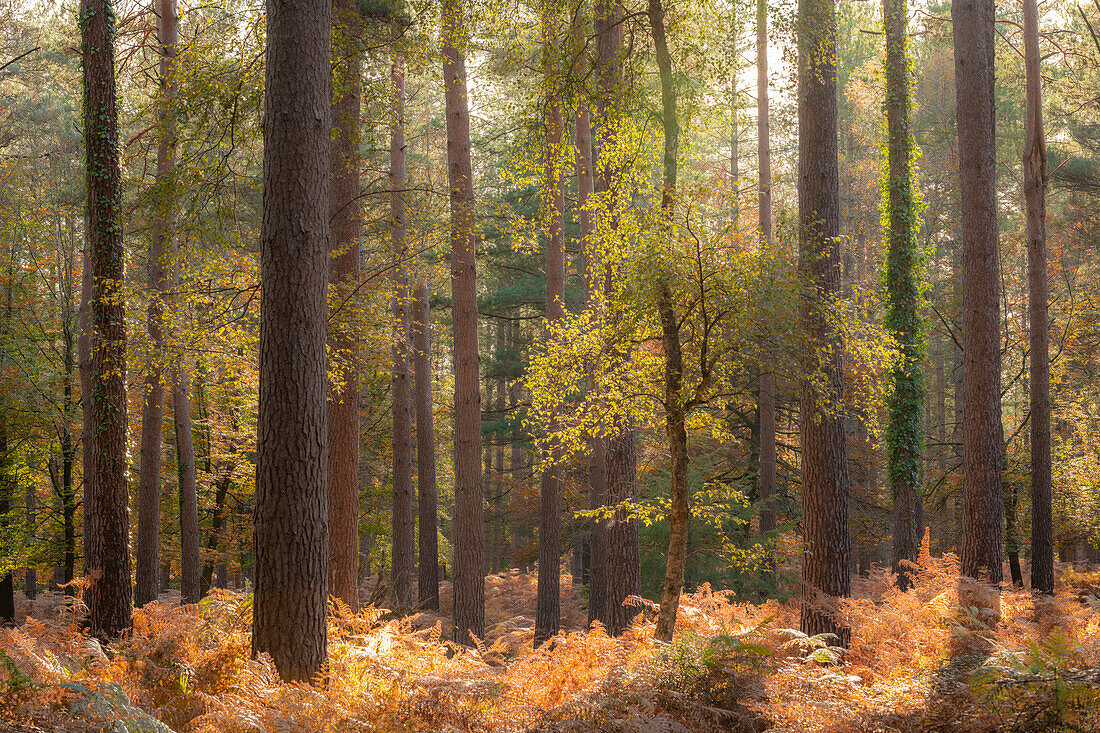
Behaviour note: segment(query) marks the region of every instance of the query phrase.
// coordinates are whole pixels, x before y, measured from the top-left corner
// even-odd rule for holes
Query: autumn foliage
[[[532,649],[535,576],[513,572],[487,578],[487,635],[475,650],[447,642],[450,588],[444,583],[441,613],[393,620],[372,606],[355,615],[337,601],[331,607],[329,677],[313,686],[281,683],[268,657],[249,659],[250,595],[219,590],[196,606],[180,606],[168,595],[136,612],[132,632],[115,644],[104,645],[79,630],[80,600],[51,595],[22,605],[31,614],[21,627],[2,631],[0,729],[16,731],[186,731],[190,733],[243,733],[247,731],[424,731],[859,730],[1100,730],[1100,573],[1063,566],[1057,596],[1040,602],[1026,590],[1001,590],[998,619],[958,605],[960,576],[956,557],[930,558],[926,546],[913,572],[914,590],[900,593],[885,569],[858,580],[843,613],[852,629],[851,649],[843,651],[797,633],[798,605],[770,600],[758,607],[705,585],[682,600],[675,639],[670,646],[653,642],[655,616],[651,603],[623,638],[611,639],[599,627],[583,632],[582,599],[565,575],[562,581],[563,633],[539,649]],[[969,594],[996,594],[991,586],[963,588]]]

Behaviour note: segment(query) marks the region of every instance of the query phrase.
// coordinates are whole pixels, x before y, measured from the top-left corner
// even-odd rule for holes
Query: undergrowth
[[[22,626],[0,634],[0,729],[13,731],[241,733],[259,731],[873,731],[1100,730],[1100,604],[1091,590],[1100,584],[1100,573],[1065,572],[1055,598],[1038,600],[1025,590],[991,588],[960,578],[954,556],[932,559],[925,552],[912,570],[915,588],[901,594],[883,569],[855,583],[856,596],[842,607],[853,631],[849,650],[833,648],[828,637],[806,637],[798,632],[798,603],[748,604],[706,585],[682,599],[676,637],[671,644],[654,643],[652,614],[643,614],[623,638],[611,639],[598,627],[584,632],[581,599],[564,577],[562,604],[566,631],[541,649],[531,649],[535,577],[515,572],[487,578],[487,639],[476,649],[461,649],[446,641],[449,589],[444,589],[442,613],[389,621],[374,607],[355,615],[336,601],[331,612],[329,676],[314,686],[280,683],[269,658],[249,659],[250,595],[218,590],[197,606],[182,606],[168,598],[136,611],[132,632],[107,646],[79,631],[79,599],[39,601]]]

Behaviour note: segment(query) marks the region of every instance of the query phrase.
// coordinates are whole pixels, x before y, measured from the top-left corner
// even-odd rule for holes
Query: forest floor
[[[280,683],[268,658],[249,659],[250,595],[218,590],[198,606],[178,606],[178,593],[135,612],[132,634],[106,646],[78,632],[73,604],[52,593],[20,605],[28,616],[19,628],[0,631],[0,730],[24,733],[35,731],[174,731],[198,733],[242,733],[249,731],[956,731],[1100,730],[1100,573],[1061,565],[1058,596],[1038,603],[1028,591],[1009,589],[999,593],[999,613],[960,606],[958,564],[952,555],[934,559],[923,554],[911,593],[896,592],[885,570],[854,581],[854,596],[842,609],[852,627],[851,647],[843,652],[798,634],[798,602],[750,604],[705,586],[682,600],[675,642],[668,645],[653,642],[653,609],[647,609],[623,638],[611,639],[601,630],[581,631],[586,613],[568,575],[562,577],[563,633],[552,647],[531,649],[536,576],[512,571],[486,580],[486,644],[472,651],[445,642],[450,588],[444,585],[442,614],[387,621],[377,609],[351,614],[336,604],[330,622],[330,673],[326,683],[315,687]],[[989,587],[962,580],[964,597],[995,608],[997,594]]]

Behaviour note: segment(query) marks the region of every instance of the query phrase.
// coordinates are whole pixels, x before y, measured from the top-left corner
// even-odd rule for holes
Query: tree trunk
[[[504,506],[505,487],[508,483],[505,478],[503,441],[498,439],[494,459],[495,473],[498,478],[496,491],[489,499],[493,507],[492,522],[492,557],[491,566],[494,573],[503,572]],[[497,381],[494,407],[498,420],[503,420],[506,413],[506,399],[507,379],[502,376]],[[497,349],[498,358],[507,352],[506,332],[507,319],[499,319],[496,325]]]
[[[430,294],[426,280],[422,278],[417,283],[414,301],[411,335],[414,360],[416,411],[417,469],[419,523],[418,604],[422,610],[439,610],[438,523],[435,443],[433,416],[429,303]]]
[[[1026,100],[1027,109],[1025,150],[1023,158],[1024,184],[1027,218],[1030,341],[1030,459],[1032,519],[1032,558],[1031,587],[1045,594],[1053,594],[1054,587],[1051,491],[1051,457],[1048,292],[1046,256],[1046,192],[1048,169],[1043,124],[1037,1],[1023,0]]]
[[[252,652],[269,652],[283,680],[313,681],[323,670],[327,655],[328,539],[327,515],[326,336],[330,193],[331,81],[330,70],[331,4],[300,0],[267,0],[268,39],[265,92],[263,217],[261,236],[261,280],[263,295],[260,324],[257,471],[254,523],[255,575]]]
[[[329,592],[355,611],[359,609],[358,572],[360,406],[358,332],[354,314],[359,310],[350,303],[359,284],[361,214],[360,191],[360,94],[361,60],[358,6],[353,0],[336,0],[333,5],[334,20],[331,160],[329,169],[330,193],[329,206],[331,231],[328,277],[339,311],[333,315],[328,340],[337,379],[327,385],[328,428],[327,489],[329,537]]]
[[[157,598],[157,583],[162,455],[164,321],[163,310],[168,297],[168,254],[171,250],[172,222],[175,194],[174,169],[176,149],[174,106],[177,88],[173,77],[178,28],[175,0],[159,0],[156,5],[157,35],[160,47],[157,172],[154,194],[148,267],[149,289],[147,324],[153,355],[146,374],[141,437],[141,458],[138,493],[138,523],[135,576],[134,602],[138,607]]]
[[[199,553],[199,536],[197,494],[197,483],[193,434],[190,412],[190,390],[189,375],[180,358],[175,367],[172,391],[178,465],[181,554],[181,601],[185,604],[198,603],[201,598],[201,563]],[[178,289],[178,272],[176,282]]]
[[[513,419],[509,463],[513,501],[517,501],[520,494],[525,492],[524,488],[529,474],[523,445],[524,437],[521,420]],[[518,319],[519,309],[516,308],[507,325],[507,339],[509,351],[518,356],[520,352],[520,323]],[[521,395],[521,384],[519,379],[509,383],[507,396],[509,413],[515,415],[519,407]],[[511,555],[514,559],[521,533],[519,527],[513,527],[509,530]]]
[[[1002,580],[1002,463],[1000,387],[1000,319],[997,205],[995,191],[995,133],[994,58],[995,18],[993,0],[956,0],[952,5],[955,57],[961,203],[960,227],[962,242],[962,307],[964,335],[963,466],[962,477],[963,495],[962,571],[971,578],[987,577],[994,584]]]
[[[391,602],[394,608],[402,612],[411,610],[414,605],[411,586],[414,573],[414,524],[412,500],[412,444],[408,355],[408,278],[405,263],[407,257],[405,195],[406,180],[405,127],[404,111],[405,97],[404,62],[399,55],[393,62],[391,73],[394,96],[394,117],[391,130],[390,157],[391,215],[392,219],[391,240],[395,265],[393,271],[394,286],[393,305],[394,336],[392,386],[393,398],[393,505],[392,526],[393,534]]]
[[[35,483],[28,483],[26,487],[25,499],[26,503],[26,530],[28,542],[32,548],[36,545],[37,495],[37,487]],[[38,581],[33,557],[28,563],[25,570],[25,595],[28,600],[34,600],[37,595]]]
[[[84,393],[85,436],[94,435],[86,463],[85,544],[87,574],[95,579],[85,595],[92,633],[100,637],[115,637],[130,625],[132,609],[126,446],[127,421],[124,305],[123,301],[124,257],[121,220],[121,178],[119,160],[114,54],[115,16],[110,0],[82,0],[79,17],[83,63],[84,110],[84,137],[86,157],[87,231],[89,259],[84,262],[90,278],[88,304],[88,391]]]
[[[12,471],[10,449],[6,416],[0,418],[0,531],[8,534],[8,514],[11,510],[11,505],[14,497],[15,481]],[[0,578],[0,622],[6,625],[13,625],[15,621],[14,580],[12,571],[7,571]],[[10,323],[10,306],[8,318],[6,323]]]
[[[888,165],[888,253],[886,279],[888,306],[886,326],[895,336],[901,349],[901,361],[892,371],[893,390],[890,399],[887,433],[888,473],[893,502],[893,567],[899,588],[904,591],[910,587],[913,567],[905,565],[916,561],[923,528],[919,526],[922,481],[921,464],[924,442],[925,389],[922,365],[925,354],[919,313],[921,264],[917,236],[917,211],[912,189],[913,142],[910,121],[911,99],[906,0],[883,0],[886,54],[885,62]]]
[[[465,0],[444,0],[442,37],[451,218],[450,233],[452,248],[451,269],[455,372],[454,415],[455,450],[454,575],[454,642],[472,645],[471,635],[481,638],[484,633],[484,580],[482,574],[482,492],[480,471],[481,427],[475,260],[474,199],[464,47],[467,38],[464,24]]]
[[[610,229],[617,229],[617,216],[610,204],[619,182],[619,171],[614,167],[611,152],[615,147],[621,76],[621,59],[623,7],[619,0],[596,0],[594,25],[597,39],[596,73],[598,88],[597,107],[599,130],[600,162],[598,166],[597,190],[608,195],[609,209],[600,214],[610,218]],[[604,600],[608,633],[619,636],[629,626],[638,611],[638,607],[622,605],[628,597],[640,593],[640,553],[637,520],[628,518],[627,512],[620,510],[607,522],[606,594]],[[607,439],[606,468],[609,504],[616,505],[636,498],[637,490],[636,482],[637,462],[635,430],[627,425]],[[607,267],[600,267],[607,298],[612,297],[615,284],[613,275]],[[603,317],[616,318],[616,313],[605,313]],[[618,358],[629,359],[629,353],[622,353]]]
[[[564,299],[565,265],[564,240],[564,193],[558,160],[563,134],[562,116],[558,91],[555,84],[556,65],[555,60],[556,37],[553,3],[545,1],[542,8],[543,73],[547,91],[544,131],[543,220],[546,233],[545,254],[546,320],[551,328],[565,319]],[[560,632],[561,497],[563,477],[561,448],[553,438],[547,456],[549,463],[543,469],[540,480],[539,556],[534,644],[536,648]],[[556,420],[552,415],[548,431],[553,434]]]
[[[762,249],[772,245],[772,217],[768,56],[767,0],[757,0],[757,75],[758,158],[759,170],[759,223]],[[776,389],[773,375],[764,368],[759,378],[759,498],[761,509],[759,530],[767,542],[776,529],[777,517],[774,501],[776,490]],[[774,555],[769,551],[770,567],[774,567]],[[764,365],[769,361],[764,353]]]
[[[841,293],[841,259],[839,229],[839,191],[836,76],[835,60],[837,31],[834,0],[800,0],[798,11],[799,68],[799,267],[810,294],[803,308],[803,324],[811,344],[805,373],[819,375],[816,380],[803,379],[800,421],[804,547],[802,570],[803,592],[801,614],[801,630],[810,635],[835,633],[841,645],[847,646],[851,632],[834,607],[837,598],[850,595],[850,543],[848,509],[848,483],[844,425],[842,341],[825,314]]]
[[[586,101],[580,99],[575,119],[575,133],[578,218],[584,268],[584,290],[585,308],[598,318],[603,311],[599,297],[600,268],[593,213],[590,208],[590,198],[594,193],[592,136],[590,115]],[[588,622],[599,621],[606,626],[607,622],[607,531],[606,522],[594,519],[589,522],[588,603]],[[602,436],[592,436],[588,439],[590,452],[588,481],[589,493],[589,509],[597,509],[607,504],[607,470],[606,439]],[[574,55],[579,55],[583,52],[586,34],[584,24],[578,23],[573,30]],[[595,386],[589,366],[588,383],[590,390]]]

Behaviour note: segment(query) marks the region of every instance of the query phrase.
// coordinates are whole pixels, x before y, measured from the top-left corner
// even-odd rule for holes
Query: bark
[[[95,435],[86,457],[85,549],[87,574],[95,579],[85,595],[92,634],[104,638],[115,637],[131,624],[132,604],[126,450],[127,409],[125,385],[125,323],[123,297],[124,259],[121,217],[121,184],[114,61],[115,16],[110,0],[82,0],[79,17],[83,66],[84,114],[84,138],[86,158],[87,236],[89,258],[84,263],[90,279],[88,294],[88,391],[84,392],[85,437]]]
[[[25,499],[26,503],[26,531],[29,542],[33,548],[36,543],[37,497],[37,487],[33,482],[26,485]],[[36,569],[32,560],[25,569],[25,595],[29,601],[36,598],[38,585]]]
[[[844,424],[842,342],[824,312],[841,294],[841,257],[839,231],[839,192],[836,75],[836,21],[834,0],[800,0],[798,11],[799,68],[799,218],[800,270],[811,292],[803,308],[803,326],[811,343],[805,373],[819,375],[817,388],[809,378],[803,379],[800,420],[804,549],[802,568],[803,592],[801,614],[801,630],[810,635],[829,633],[836,635],[843,646],[847,646],[851,632],[835,608],[836,598],[850,595],[850,543],[848,509],[848,483]]]
[[[1031,587],[1045,594],[1053,594],[1054,588],[1051,488],[1051,457],[1049,345],[1048,287],[1046,257],[1046,189],[1049,175],[1043,125],[1037,1],[1023,0],[1026,101],[1026,139],[1023,160],[1027,223],[1030,337],[1030,483],[1032,511]]]
[[[395,265],[393,271],[394,286],[393,305],[394,336],[392,386],[393,400],[393,532],[391,604],[401,611],[411,610],[414,605],[411,585],[414,573],[414,524],[412,500],[412,463],[411,402],[408,357],[408,274],[404,263],[407,258],[405,195],[406,180],[405,127],[404,110],[405,98],[404,61],[398,56],[393,63],[391,74],[394,96],[394,117],[390,143],[391,168],[390,173],[391,199],[391,240]]]
[[[185,604],[198,603],[201,598],[201,563],[199,553],[199,537],[196,468],[193,433],[190,412],[190,388],[189,375],[181,360],[175,367],[172,390],[179,484],[179,506],[181,553],[181,601]]]
[[[482,573],[482,492],[480,471],[481,419],[476,289],[473,179],[464,50],[465,34],[464,22],[465,0],[444,0],[442,40],[447,123],[448,171],[450,194],[451,277],[453,306],[454,360],[455,505],[453,533],[455,550],[454,577],[454,642],[473,645],[471,635],[481,638],[484,634],[484,581]]]
[[[333,5],[335,28],[333,51],[332,126],[329,211],[332,236],[330,241],[328,278],[340,311],[333,318],[328,341],[338,379],[328,385],[328,456],[329,592],[355,611],[359,609],[358,572],[360,404],[358,335],[354,323],[356,308],[348,305],[359,282],[361,214],[360,191],[360,84],[361,58],[359,32],[358,5],[352,0],[336,0]]]
[[[596,74],[598,87],[597,104],[600,156],[596,189],[607,196],[607,209],[600,215],[609,217],[609,229],[617,229],[617,221],[612,202],[620,174],[613,162],[622,72],[621,59],[623,7],[619,0],[597,0],[594,9],[594,24],[597,40]],[[607,583],[603,603],[608,633],[617,636],[627,629],[638,611],[638,607],[622,605],[628,597],[640,593],[640,553],[637,520],[628,518],[626,511],[618,510],[607,522],[607,558],[604,573]],[[633,427],[627,426],[607,438],[606,459],[607,503],[614,506],[637,497],[636,475],[637,471],[636,437]],[[601,266],[605,295],[609,300],[614,290],[614,274]],[[628,359],[630,354],[622,353],[617,358]],[[615,318],[616,313],[607,313],[604,317]]]
[[[578,104],[575,120],[575,133],[578,217],[584,265],[584,306],[598,318],[602,311],[599,295],[600,279],[600,266],[593,213],[590,208],[590,198],[594,192],[594,162],[590,113],[586,102],[582,99]],[[589,523],[589,556],[586,568],[588,575],[588,624],[598,620],[607,626],[607,531],[606,522],[594,518]],[[607,472],[606,439],[602,436],[590,436],[588,440],[590,453],[588,482],[589,492],[589,509],[597,509],[607,504]],[[574,53],[578,55],[584,50],[584,27],[578,24],[573,30]],[[595,386],[589,366],[588,380],[589,390]]]
[[[521,421],[513,418],[513,432],[511,436],[509,467],[512,488],[516,489],[513,496],[518,497],[523,491],[518,488],[525,485],[529,474],[526,463],[523,442],[525,438]],[[507,340],[509,351],[515,354],[520,353],[520,323],[516,317],[519,311],[517,307],[507,323]],[[521,384],[519,380],[509,383],[507,397],[509,414],[515,416],[519,407],[521,392]],[[511,552],[514,559],[521,533],[519,527],[512,527],[509,531]]]
[[[11,465],[10,446],[8,438],[8,428],[6,419],[0,417],[0,531],[8,533],[8,516],[14,496],[15,480],[11,471]],[[14,580],[12,572],[8,571],[0,579],[0,622],[6,625],[14,625],[15,617]],[[10,323],[10,306],[7,323]]]
[[[762,249],[772,244],[772,214],[769,94],[767,8],[766,0],[757,0],[757,116],[758,120],[759,210],[758,215]],[[776,529],[776,510],[774,504],[776,489],[776,389],[773,375],[764,368],[758,381],[759,436],[759,498],[761,507],[760,532],[766,537]],[[765,353],[764,364],[769,363]]]
[[[885,62],[888,165],[888,251],[886,281],[888,301],[887,326],[895,335],[901,348],[902,361],[892,372],[893,390],[890,398],[887,443],[890,487],[893,499],[893,567],[899,588],[904,591],[910,587],[913,568],[906,563],[916,563],[922,531],[921,492],[922,483],[921,464],[924,441],[924,412],[925,394],[922,365],[924,354],[918,311],[920,297],[918,276],[920,268],[911,168],[913,146],[910,120],[912,99],[909,77],[906,0],[883,0],[886,54]]]
[[[159,85],[157,175],[154,191],[150,243],[148,256],[149,302],[147,312],[147,327],[153,354],[145,379],[145,398],[143,407],[138,498],[138,526],[136,552],[134,603],[139,606],[156,599],[159,537],[162,449],[163,399],[162,357],[164,352],[164,307],[168,294],[167,256],[171,249],[174,185],[173,176],[176,146],[173,108],[176,92],[173,70],[178,34],[178,23],[175,0],[159,0],[156,5],[157,35],[160,50]]]
[[[430,294],[426,280],[420,279],[416,285],[411,332],[414,366],[416,408],[417,476],[419,522],[418,604],[421,609],[439,610],[438,522],[435,444],[433,418],[429,303]]]
[[[564,298],[565,266],[564,239],[564,191],[557,161],[563,135],[562,116],[558,92],[554,81],[555,69],[553,61],[556,40],[552,2],[545,2],[542,11],[542,34],[544,61],[544,80],[547,85],[546,112],[544,123],[544,172],[543,177],[544,225],[546,229],[545,270],[546,317],[549,327],[558,324],[565,319]],[[552,439],[547,458],[548,462],[540,476],[539,562],[538,567],[534,644],[536,648],[560,631],[561,496],[563,480],[561,447]],[[548,429],[551,435],[556,428],[553,415]]]
[[[669,513],[670,535],[660,606],[655,638],[667,642],[672,640],[683,585],[689,532],[690,504],[686,423],[687,411],[681,392],[684,371],[679,322],[667,281],[662,273],[658,288],[658,311],[662,329],[662,343],[664,354],[664,403],[666,436],[670,457],[670,483],[671,505]],[[662,225],[666,237],[674,236],[671,228],[676,193],[679,128],[676,105],[677,101],[664,21],[665,13],[659,0],[648,0],[648,16],[653,35],[662,91],[662,123],[664,134],[663,156]]]
[[[268,39],[265,90],[263,215],[261,233],[261,280],[263,295],[260,326],[257,473],[254,521],[255,581],[252,652],[269,652],[283,680],[311,681],[322,672],[327,654],[328,539],[327,512],[326,338],[330,189],[331,78],[330,74],[331,4],[299,0],[267,0]]]
[[[495,474],[498,478],[497,490],[490,498],[493,507],[492,526],[492,570],[496,573],[502,572],[504,563],[503,549],[504,535],[504,500],[506,483],[504,469],[504,455],[503,440],[498,440],[494,458]],[[497,382],[494,408],[499,421],[506,415],[506,401],[507,379],[502,376]],[[498,359],[507,352],[506,332],[507,320],[499,319],[496,326],[497,346]]]
[[[963,359],[963,486],[962,571],[972,578],[987,576],[993,584],[1002,580],[1002,463],[1000,387],[1000,315],[997,208],[995,191],[994,0],[956,0],[952,5],[955,57],[961,203],[960,228],[962,243],[962,310],[965,339]]]

